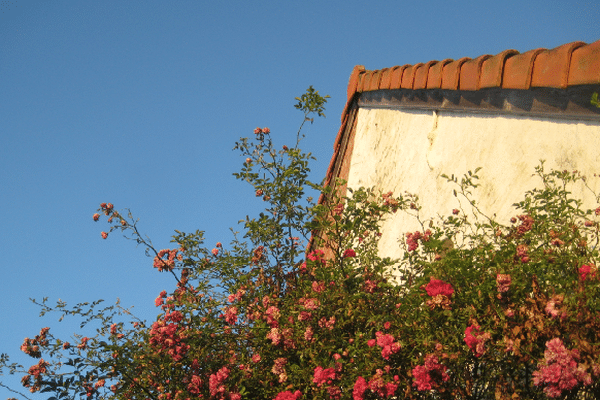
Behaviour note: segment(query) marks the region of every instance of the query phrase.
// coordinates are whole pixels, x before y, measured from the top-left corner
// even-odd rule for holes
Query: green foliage
[[[304,95],[294,98],[299,102],[294,106],[304,112],[306,118],[308,118],[308,115],[315,113],[319,116],[325,117],[324,113],[325,109],[325,104],[330,96],[320,96],[318,91],[314,90],[311,84]],[[313,118],[309,120],[313,123]]]
[[[342,180],[325,189],[308,181],[310,154],[299,150],[300,131],[295,146],[275,150],[269,128],[255,128],[254,139],[241,138],[234,146],[246,160],[236,178],[248,183],[266,208],[257,217],[241,219],[242,231],[227,245],[205,248],[203,231],[175,233],[173,249],[158,250],[138,232],[135,219],[115,211],[112,204],[102,204],[96,219],[103,213],[113,222],[109,231],[120,230],[147,249],[156,269],[173,275],[177,285],[171,293],[161,292],[155,301],[159,310],[155,322],[138,321],[119,305],[102,308],[100,302],[75,305],[38,303],[43,311],[81,317],[82,327],[95,329],[94,336],[75,335],[73,345],[53,336],[47,328],[24,343],[22,350],[40,361],[30,369],[10,363],[7,355],[0,357],[0,366],[10,373],[23,373],[26,388],[53,394],[57,398],[184,400],[194,398],[227,400],[272,399],[493,399],[598,398],[600,394],[600,276],[598,272],[600,207],[589,211],[569,192],[574,185],[588,187],[586,178],[577,173],[544,170],[544,162],[535,170],[541,185],[527,192],[516,205],[511,225],[503,225],[481,211],[476,203],[479,168],[462,177],[446,176],[450,189],[468,205],[445,217],[423,220],[417,195],[395,195],[361,187],[341,196]],[[406,213],[415,217],[422,228],[399,239],[404,252],[399,261],[380,257],[378,249],[382,222],[396,213]],[[296,107],[305,113],[302,125],[313,112],[322,116],[326,100],[310,87]],[[322,195],[322,202],[314,203],[309,190]]]
[[[591,99],[591,104],[596,106],[600,108],[600,101],[598,99],[598,93],[594,92]]]

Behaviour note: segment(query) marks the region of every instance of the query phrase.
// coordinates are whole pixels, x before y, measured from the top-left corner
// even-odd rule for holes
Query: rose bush
[[[479,177],[470,171],[464,178],[446,177],[457,195],[467,198],[472,210],[452,210],[442,219],[421,220],[415,195],[396,196],[371,189],[349,190],[349,196],[342,196],[335,185],[323,188],[308,181],[308,163],[312,155],[300,151],[301,129],[294,145],[276,151],[269,128],[255,128],[253,140],[241,139],[235,146],[246,160],[236,177],[251,184],[253,193],[264,200],[266,208],[257,218],[243,220],[244,238],[235,237],[230,245],[204,246],[203,232],[176,232],[171,249],[156,250],[138,231],[135,220],[104,202],[93,218],[107,217],[110,227],[103,237],[120,230],[148,248],[157,271],[173,275],[177,286],[169,293],[163,290],[154,301],[159,311],[155,322],[122,319],[129,312],[117,305],[98,310],[99,302],[69,308],[63,302],[54,307],[41,302],[42,311],[79,315],[99,326],[94,336],[77,335],[69,342],[55,338],[47,327],[20,348],[38,361],[30,368],[10,364],[6,355],[0,360],[6,371],[24,373],[22,384],[31,391],[49,392],[56,398],[91,398],[182,400],[197,398],[227,400],[252,399],[491,399],[600,398],[600,283],[597,275],[600,209],[584,210],[568,191],[570,185],[588,182],[579,173],[537,170],[541,186],[526,193],[508,224],[481,215],[471,197]],[[378,256],[381,221],[394,212],[409,212],[421,222],[422,229],[398,238],[405,255],[398,261]],[[322,116],[326,99],[310,88],[295,106],[304,112],[304,124],[314,112]],[[322,193],[322,200],[316,205],[306,191],[312,188]]]

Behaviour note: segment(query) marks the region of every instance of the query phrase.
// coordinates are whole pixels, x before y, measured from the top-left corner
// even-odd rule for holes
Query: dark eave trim
[[[581,85],[561,89],[542,87],[525,90],[495,88],[481,89],[474,91],[434,89],[393,89],[368,91],[358,94],[358,106],[362,108],[441,110],[509,115],[515,115],[561,119],[568,119],[600,121],[600,109],[590,103],[593,92],[600,92],[600,85]]]

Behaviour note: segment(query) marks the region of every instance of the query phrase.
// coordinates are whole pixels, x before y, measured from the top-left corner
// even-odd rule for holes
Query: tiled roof
[[[365,97],[367,103],[382,92],[379,99],[388,100],[386,93],[399,92],[400,104],[413,103],[420,107],[433,99],[434,105],[428,108],[448,105],[452,106],[470,102],[469,97],[474,97],[478,107],[496,103],[493,91],[515,91],[540,103],[562,92],[568,92],[586,88],[585,96],[588,96],[589,86],[595,91],[600,91],[600,40],[589,44],[578,42],[568,43],[550,50],[541,48],[521,53],[515,50],[506,50],[496,55],[483,55],[473,59],[467,57],[456,60],[448,59],[367,71],[362,65],[354,67],[348,84],[346,105],[341,116],[341,126],[334,144],[334,153],[327,172],[326,183],[337,177],[346,178],[349,168],[349,156],[352,152],[354,139],[351,133],[356,122],[357,98]],[[574,108],[594,108],[592,112],[597,119],[599,109],[590,106],[586,97]],[[558,101],[550,107],[550,112],[562,112],[560,108],[569,101]],[[440,97],[453,100],[439,102]],[[437,90],[442,96],[434,95]]]
[[[352,73],[348,87],[348,99],[358,92],[386,89],[441,89],[473,91],[486,88],[527,89],[535,87],[560,88],[564,89],[571,86],[600,83],[600,40],[590,44],[579,42],[568,43],[550,50],[540,48],[521,53],[515,50],[506,50],[496,55],[483,55],[473,59],[466,57],[456,60],[449,59],[368,71],[362,66],[356,66]]]

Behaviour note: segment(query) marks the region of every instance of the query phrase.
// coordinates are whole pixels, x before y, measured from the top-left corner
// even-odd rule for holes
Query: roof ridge
[[[350,77],[348,88],[348,102],[357,93],[386,89],[442,89],[471,91],[488,88],[522,89],[526,90],[535,87],[559,88],[564,89],[570,86],[600,83],[600,39],[590,44],[578,41],[565,44],[549,50],[544,48],[533,49],[523,53],[510,49],[495,55],[482,55],[474,59],[466,57],[457,60],[447,59],[441,61],[433,60],[425,63],[409,64],[376,70],[367,70],[361,65],[355,66]]]

